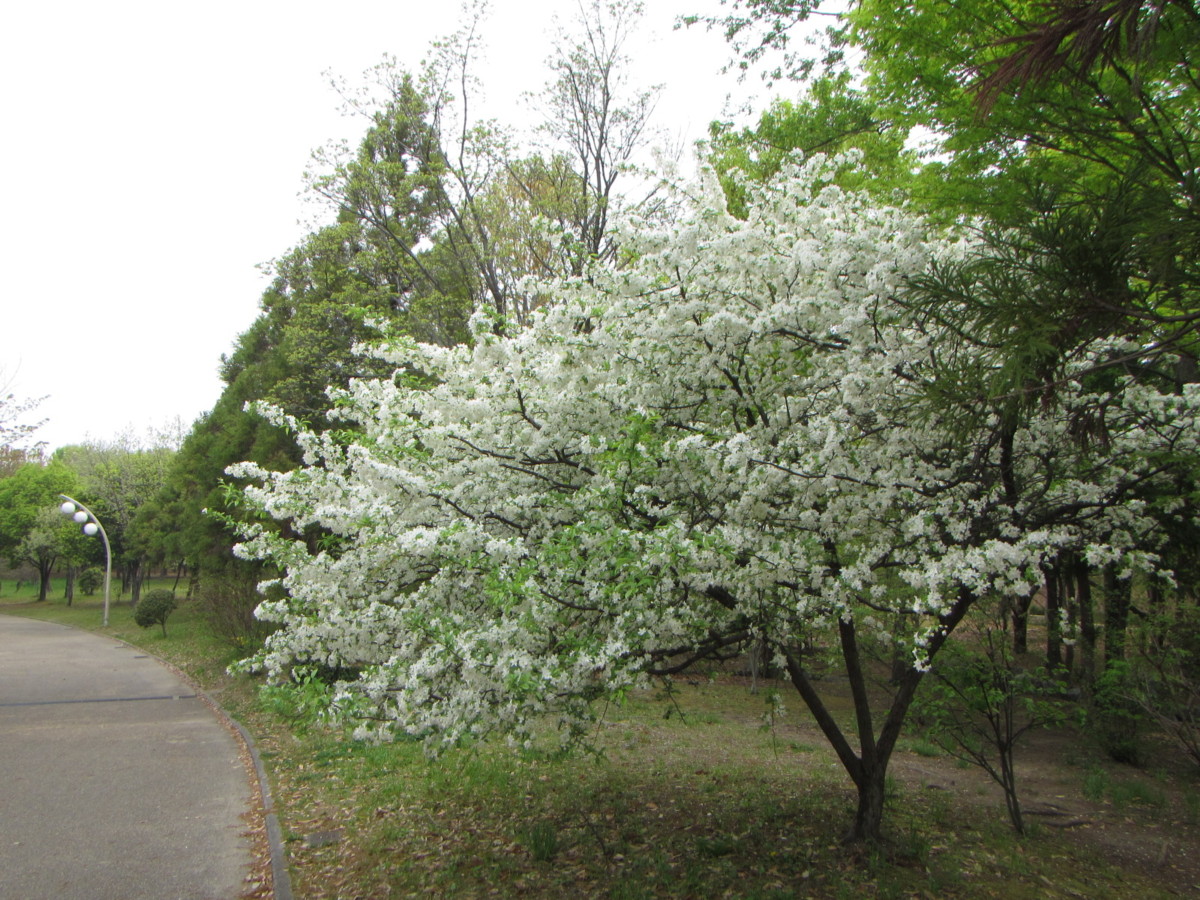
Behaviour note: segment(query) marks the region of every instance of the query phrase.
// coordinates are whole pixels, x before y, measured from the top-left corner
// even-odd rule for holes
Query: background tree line
[[[226,467],[246,459],[280,471],[299,465],[301,452],[288,434],[245,409],[249,402],[266,401],[320,430],[330,428],[328,391],[358,378],[389,377],[390,368],[355,351],[355,345],[380,339],[384,331],[447,346],[468,340],[467,321],[475,311],[488,315],[497,333],[521,328],[541,300],[523,281],[579,274],[592,259],[611,259],[616,250],[608,220],[615,210],[635,203],[650,211],[654,192],[626,193],[621,184],[636,184],[631,168],[650,138],[656,90],[629,85],[625,44],[640,15],[639,3],[582,4],[548,63],[550,80],[535,102],[545,116],[533,148],[520,144],[508,128],[478,113],[478,57],[486,23],[486,3],[465,6],[462,29],[436,45],[415,70],[386,59],[359,86],[337,85],[349,111],[367,125],[357,148],[325,148],[316,153],[306,186],[334,218],[272,264],[276,277],[261,299],[262,312],[221,363],[224,390],[213,410],[199,420],[184,442],[160,491],[139,510],[137,528],[154,560],[187,560],[199,586],[206,579],[253,606],[260,568],[235,559],[226,516],[238,514]]]

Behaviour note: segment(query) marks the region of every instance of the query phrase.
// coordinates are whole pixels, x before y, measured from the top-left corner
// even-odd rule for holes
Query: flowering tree
[[[935,389],[947,336],[896,299],[908,277],[972,247],[927,234],[919,219],[833,185],[839,162],[817,157],[748,192],[747,219],[728,216],[715,178],[694,187],[683,224],[667,234],[633,223],[622,237],[629,263],[546,289],[557,298],[526,331],[501,339],[478,321],[474,346],[447,349],[397,340],[381,352],[398,367],[395,379],[357,382],[333,396],[352,429],[316,435],[266,409],[298,432],[306,465],[288,474],[242,466],[251,502],[293,526],[283,532],[250,528],[239,552],[278,563],[285,597],[263,603],[258,614],[283,626],[252,662],[277,677],[302,664],[332,667],[344,675],[334,703],[370,736],[402,732],[424,738],[431,751],[500,731],[524,743],[550,720],[568,743],[585,733],[597,700],[763,643],[786,671],[857,786],[859,804],[851,837],[879,837],[886,767],[922,674],[979,597],[1026,595],[1040,583],[1040,566],[1066,550],[1151,568],[1157,520],[1143,493],[1170,465],[1169,456],[1197,443],[1196,394],[1168,395],[1116,378],[1097,408],[1095,391],[1067,384],[1055,404],[1033,409],[1015,429],[983,403],[940,402]],[[853,732],[831,715],[812,677],[832,652],[844,664],[855,706]],[[873,655],[881,651],[908,659],[879,725],[866,690]],[[1085,446],[1070,437],[1076,396],[1105,417],[1106,441]],[[317,553],[293,536],[315,525],[328,533]],[[981,346],[968,347],[979,367],[999,366]]]

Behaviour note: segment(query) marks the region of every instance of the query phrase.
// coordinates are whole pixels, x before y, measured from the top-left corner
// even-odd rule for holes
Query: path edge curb
[[[253,764],[261,801],[271,863],[272,879],[272,891],[274,900],[294,900],[292,892],[286,854],[283,847],[282,832],[264,764],[253,737],[240,721],[226,710],[188,674],[173,663],[143,648],[111,635],[106,635],[114,640],[140,652],[148,654],[192,686],[198,696],[237,733]]]
[[[290,882],[290,877],[283,846],[282,833],[264,765],[253,738],[238,719],[234,718],[217,705],[220,710],[233,725],[240,735],[251,757],[258,780],[271,861],[273,894],[276,900],[293,900]]]

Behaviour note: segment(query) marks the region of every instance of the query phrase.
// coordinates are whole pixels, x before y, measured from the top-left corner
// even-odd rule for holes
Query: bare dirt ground
[[[1182,897],[1200,897],[1200,772],[1193,761],[1163,735],[1145,734],[1139,766],[1113,762],[1083,728],[1031,730],[1021,738],[1015,750],[1018,796],[1027,831],[1052,830],[1119,866],[1144,873],[1168,891]],[[911,721],[891,760],[889,772],[907,791],[945,792],[952,806],[967,805],[993,813],[999,822],[1008,822],[1002,789],[981,769],[965,764],[941,752],[931,756],[914,751],[916,723]],[[805,710],[789,721],[796,737],[817,746],[825,746],[825,738]],[[835,675],[821,684],[831,707],[849,709],[850,701],[844,679]],[[751,679],[734,674],[719,680],[750,687]],[[789,686],[779,682],[778,687],[786,694]],[[882,681],[875,688],[883,692]]]
[[[1087,736],[1067,731],[1045,731],[1028,735],[1017,748],[1018,792],[1027,828],[1060,829],[1067,838],[1092,848],[1122,867],[1140,870],[1181,896],[1200,896],[1200,785],[1188,762],[1167,745],[1148,739],[1146,758],[1139,768],[1110,761],[1099,750],[1087,747]],[[985,806],[1001,818],[1006,817],[1002,790],[980,769],[962,766],[949,757],[925,757],[909,750],[897,752],[892,765],[894,776],[909,788],[948,792],[955,803]]]

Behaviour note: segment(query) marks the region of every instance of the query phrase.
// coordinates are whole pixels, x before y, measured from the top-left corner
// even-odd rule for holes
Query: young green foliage
[[[1015,764],[1015,751],[1018,741],[1031,730],[1064,722],[1069,712],[1063,702],[1067,687],[1061,676],[1042,668],[1024,670],[1012,656],[1010,635],[1005,627],[992,627],[990,622],[981,635],[952,644],[939,656],[918,700],[918,714],[927,725],[929,737],[950,755],[982,769],[1003,789],[1008,816],[1014,830],[1023,836],[1025,827],[1019,800]]]

